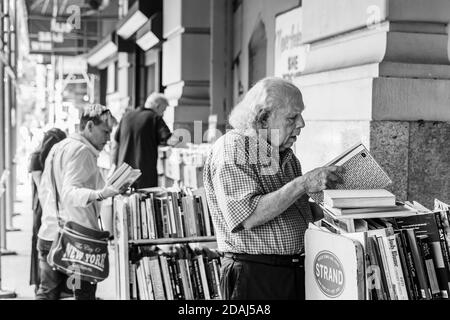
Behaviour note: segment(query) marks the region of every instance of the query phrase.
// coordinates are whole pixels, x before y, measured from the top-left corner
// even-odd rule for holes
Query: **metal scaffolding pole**
[[[13,185],[14,181],[13,176],[13,146],[11,113],[13,100],[12,96],[15,89],[14,88],[15,75],[13,71],[12,74],[5,75],[4,90],[4,110],[5,114],[4,123],[5,153],[5,169],[10,173],[6,182],[5,198],[6,206],[6,217],[7,231],[18,231],[21,229],[14,228],[13,224],[14,204]],[[3,27],[5,48],[7,52],[5,52],[7,67],[12,68],[13,55],[12,54],[15,49],[13,43],[14,38],[12,35],[15,31],[15,26],[14,14],[11,10],[15,10],[13,3],[8,0],[6,0],[3,10],[4,16],[4,23]]]
[[[0,119],[1,121],[1,127],[3,132],[1,156],[2,182],[1,188],[5,188],[4,193],[0,200],[0,255],[10,255],[16,253],[7,249],[7,239],[6,235],[7,227],[11,227],[10,222],[11,224],[12,206],[10,194],[11,190],[10,165],[11,161],[10,154],[11,141],[10,136],[10,80],[11,74],[10,59],[10,28],[9,5],[9,0],[0,1],[1,8],[0,11],[2,15],[0,19],[0,29],[2,33],[2,44],[0,48],[0,53],[3,57],[0,66],[0,78],[2,82],[0,87],[1,95],[1,100],[3,108]],[[9,70],[10,72],[5,72]]]
[[[0,299],[9,299],[16,298],[17,296],[15,292],[13,291],[4,290],[2,286],[2,262],[1,260],[2,254],[0,254]],[[4,184],[4,180],[8,179],[6,170],[0,179],[0,199],[1,199],[5,191]],[[0,238],[6,232],[5,228],[0,228]],[[3,220],[2,223],[3,225]]]
[[[10,146],[11,141],[8,136],[9,132],[9,124],[11,123],[6,120],[7,113],[6,112],[10,107],[8,100],[9,99],[10,89],[8,83],[9,76],[5,72],[5,67],[8,67],[10,61],[10,48],[8,47],[10,42],[9,18],[7,16],[9,12],[9,5],[11,0],[0,1],[0,13],[2,13],[2,17],[0,20],[0,30],[3,34],[2,40],[3,43],[0,49],[0,53],[6,53],[6,61],[0,61],[0,79],[1,83],[0,88],[0,92],[1,102],[5,111],[0,117],[1,123],[0,128],[3,127],[3,139],[1,145],[3,148],[0,153],[1,160],[0,161],[1,166],[0,167],[3,171],[0,180],[0,252],[0,299],[14,298],[17,296],[14,292],[2,289],[2,269],[1,256],[7,254],[14,254],[16,253],[6,250],[6,229],[8,214],[13,214],[4,209],[9,207],[3,204],[8,203],[8,199],[4,197],[6,191],[11,187],[7,181],[11,181],[10,177],[10,173],[8,165],[8,157],[7,150]]]

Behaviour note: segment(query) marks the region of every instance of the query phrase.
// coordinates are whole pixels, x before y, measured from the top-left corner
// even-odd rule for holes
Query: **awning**
[[[148,20],[151,16],[158,12],[162,12],[162,0],[137,0],[128,11],[127,14],[116,26],[117,34],[124,39],[128,39],[140,29]]]
[[[161,44],[163,39],[162,34],[162,13],[156,13],[137,31],[136,36],[136,42],[140,48],[144,51],[146,51],[156,46]]]
[[[86,58],[88,64],[99,69],[102,69],[106,67],[106,63],[112,58],[119,52],[133,52],[134,48],[134,43],[130,41],[125,40],[119,37],[116,32],[112,32],[107,36],[93,48],[87,53]]]

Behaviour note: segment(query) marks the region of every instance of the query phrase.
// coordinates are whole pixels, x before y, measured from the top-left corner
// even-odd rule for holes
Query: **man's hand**
[[[104,199],[106,199],[117,195],[120,194],[120,190],[110,185],[106,185],[100,192],[100,197]]]
[[[303,175],[305,182],[305,188],[307,193],[319,192],[325,189],[333,189],[337,183],[341,183],[341,179],[338,174],[344,173],[344,168],[337,166],[330,166],[328,167],[323,167],[315,169]]]
[[[128,183],[124,185],[119,189],[119,193],[122,194],[126,193],[129,188],[131,185],[132,184]]]

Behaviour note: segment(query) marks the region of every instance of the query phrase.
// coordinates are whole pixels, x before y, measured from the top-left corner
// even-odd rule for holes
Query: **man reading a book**
[[[100,229],[99,218],[102,200],[117,195],[122,191],[105,184],[101,173],[97,165],[97,159],[100,152],[109,140],[112,128],[116,121],[108,109],[102,105],[94,104],[85,108],[80,121],[79,132],[56,144],[51,150],[47,158],[41,180],[39,198],[42,205],[42,223],[38,235],[38,246],[41,274],[41,282],[36,296],[36,300],[55,300],[59,298],[68,278],[64,273],[52,269],[46,260],[53,241],[58,233],[58,218],[55,200],[59,194],[59,216],[63,221],[73,221],[92,229]],[[75,299],[86,300],[95,300],[96,285],[84,281],[74,281],[79,286],[74,288]]]
[[[223,299],[304,299],[304,235],[309,223],[322,218],[316,216],[309,201],[309,193],[318,192],[334,186],[340,179],[338,175],[343,170],[336,166],[318,168],[302,175],[300,163],[291,148],[305,124],[302,115],[304,107],[301,91],[291,83],[279,78],[266,78],[259,81],[246,95],[231,113],[229,121],[233,129],[219,139],[212,147],[204,168],[204,182],[207,199],[217,236],[218,249],[225,253],[221,273],[221,288]]]

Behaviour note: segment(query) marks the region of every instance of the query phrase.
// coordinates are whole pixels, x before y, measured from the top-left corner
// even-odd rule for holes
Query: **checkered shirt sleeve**
[[[260,184],[252,166],[244,164],[232,164],[224,161],[217,164],[214,176],[212,178],[212,182],[217,188],[217,193],[222,196],[217,198],[219,208],[223,215],[228,228],[232,232],[236,232],[242,230],[241,223],[247,219],[255,210],[262,195]]]

